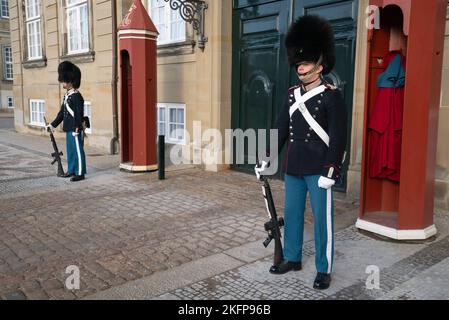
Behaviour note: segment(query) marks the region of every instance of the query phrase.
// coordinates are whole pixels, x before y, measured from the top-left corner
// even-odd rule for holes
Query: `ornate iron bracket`
[[[204,23],[204,12],[208,7],[207,3],[203,0],[164,0],[165,2],[169,2],[172,10],[178,10],[182,19],[187,22],[192,24],[193,28],[196,32],[198,36],[198,47],[203,51],[205,47],[205,43],[209,40],[204,34],[205,30]]]

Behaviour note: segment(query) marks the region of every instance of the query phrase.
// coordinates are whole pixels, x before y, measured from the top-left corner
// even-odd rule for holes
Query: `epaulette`
[[[326,88],[330,90],[335,90],[339,89],[335,86],[328,83],[324,85],[327,87]]]
[[[300,85],[295,85],[297,86],[294,86],[288,89],[289,92],[293,91],[300,87]]]

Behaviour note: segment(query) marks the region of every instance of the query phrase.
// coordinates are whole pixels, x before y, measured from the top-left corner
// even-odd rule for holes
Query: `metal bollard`
[[[163,135],[159,135],[158,138],[158,174],[159,180],[165,180],[165,136]]]

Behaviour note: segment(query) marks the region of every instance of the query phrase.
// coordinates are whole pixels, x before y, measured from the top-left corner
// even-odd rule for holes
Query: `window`
[[[84,53],[89,51],[89,20],[88,7],[87,0],[66,0],[66,4],[67,34],[67,46],[68,54]]]
[[[14,102],[13,97],[9,97],[11,96],[7,97],[8,104],[8,108],[14,108]]]
[[[30,102],[30,124],[32,125],[41,126],[45,126],[44,116],[45,114],[45,100],[37,100],[31,99]]]
[[[91,106],[91,102],[84,101],[84,116],[85,116],[89,117],[90,125],[91,127],[86,129],[85,132],[89,134],[93,133],[92,132],[92,119]]]
[[[159,107],[158,105],[157,112],[158,112],[157,119],[157,129],[158,135],[165,135],[166,129],[166,108],[164,107]]]
[[[185,41],[186,39],[186,24],[184,20],[180,17],[179,11],[171,9],[169,3],[162,0],[149,0],[148,5],[150,9],[150,15],[159,33],[158,44],[165,44],[169,43]]]
[[[31,60],[38,59],[42,58],[42,51],[41,28],[41,21],[40,4],[40,0],[25,0],[26,22],[27,42],[28,50],[28,59]]]
[[[157,122],[158,126],[157,130],[159,135],[165,135],[167,143],[181,144],[185,144],[185,105],[174,104],[166,103],[158,104],[158,113]]]
[[[12,53],[11,46],[6,46],[3,48],[4,66],[4,78],[7,80],[13,80],[13,68]]]
[[[4,18],[9,18],[9,7],[8,0],[1,0],[1,7],[0,9],[1,13],[1,17]]]

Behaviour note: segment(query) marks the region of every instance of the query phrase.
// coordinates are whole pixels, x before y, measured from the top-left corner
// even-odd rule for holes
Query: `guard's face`
[[[72,87],[71,83],[62,82],[63,88],[66,89],[71,89]]]
[[[315,63],[311,62],[301,62],[296,65],[296,69],[299,79],[303,82],[310,82],[316,80],[317,76],[322,72],[322,66],[319,66],[315,72],[310,73],[311,70],[315,68]]]
[[[314,64],[311,62],[303,62],[298,64],[297,65],[297,69],[298,75],[304,74],[309,72],[314,68]]]

